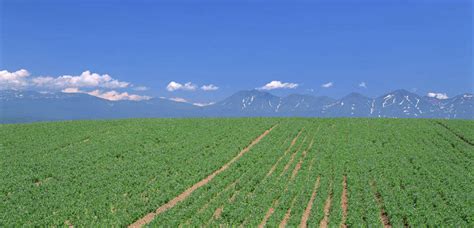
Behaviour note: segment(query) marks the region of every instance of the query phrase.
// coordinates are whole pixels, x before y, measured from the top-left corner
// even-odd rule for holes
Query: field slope
[[[78,226],[111,225],[137,227],[148,225],[182,226],[191,225],[216,226],[220,225],[325,227],[344,226],[410,226],[431,225],[474,226],[472,194],[474,190],[474,121],[406,119],[333,119],[277,118],[243,118],[239,119],[138,119],[103,121],[77,121],[45,123],[0,125],[0,226],[26,225],[31,226]]]

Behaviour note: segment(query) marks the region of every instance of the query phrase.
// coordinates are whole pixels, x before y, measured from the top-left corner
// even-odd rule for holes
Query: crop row
[[[474,192],[474,154],[472,121],[389,119],[361,119],[250,118],[246,119],[155,119],[100,121],[80,121],[15,125],[0,125],[0,203],[0,226],[19,225],[129,225],[148,215],[152,218],[150,225],[171,226],[208,226],[231,225],[240,226],[363,226],[420,226],[425,225],[470,226],[474,224],[472,192]],[[157,213],[155,209],[170,205]],[[170,204],[178,196],[185,197]],[[260,141],[250,144],[257,136]]]
[[[60,225],[69,224],[76,225],[109,224],[122,225],[130,223],[147,212],[166,202],[225,163],[262,132],[275,124],[275,120],[267,119],[226,119],[180,120],[166,119],[160,120],[145,119],[141,120],[85,121],[28,124],[24,125],[2,125],[0,129],[1,146],[0,161],[0,226],[20,224],[33,225]]]
[[[214,226],[219,224],[253,226],[264,225],[273,226],[282,225],[297,226],[302,222],[310,226],[327,225],[331,226],[384,225],[406,226],[431,225],[442,225],[465,226],[473,223],[471,212],[473,207],[470,195],[473,191],[472,147],[443,126],[428,120],[373,120],[361,119],[313,120],[307,119],[283,123],[235,166],[204,188],[197,192],[182,204],[157,217],[152,225],[180,225],[201,224]],[[306,208],[312,196],[316,179],[319,182],[309,216],[303,220]],[[296,138],[296,143],[292,146],[291,141]]]

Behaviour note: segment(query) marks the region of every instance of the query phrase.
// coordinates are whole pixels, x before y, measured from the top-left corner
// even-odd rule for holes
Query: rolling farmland
[[[45,123],[0,125],[0,226],[25,225],[89,226],[96,225],[142,226],[239,225],[254,227],[297,226],[303,227],[366,226],[410,226],[429,225],[474,226],[474,121],[411,119],[342,119],[280,118],[246,118],[242,119],[138,119],[103,121],[77,121]]]

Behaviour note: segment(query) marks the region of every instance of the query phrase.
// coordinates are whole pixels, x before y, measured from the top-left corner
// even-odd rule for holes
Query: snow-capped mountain
[[[474,103],[473,94],[466,93],[466,94],[459,95],[454,97],[450,99],[443,100],[440,104],[439,106],[440,110],[443,114],[444,118],[450,118],[473,119],[474,117],[473,118]]]
[[[404,90],[397,90],[375,98],[370,98],[357,93],[352,93],[340,99],[334,99],[329,97],[294,94],[284,97],[279,97],[267,92],[256,90],[240,91],[225,99],[212,105],[200,107],[187,103],[179,102],[158,98],[142,101],[111,101],[84,94],[50,93],[43,93],[31,91],[11,91],[0,91],[0,123],[7,123],[79,119],[137,118],[138,117],[231,117],[254,116],[290,116],[313,117],[342,117],[429,118],[474,119],[474,102],[473,95],[468,93],[459,95],[448,99],[442,99],[418,95]]]
[[[299,113],[300,116],[313,116],[317,114],[322,115],[323,113],[322,111],[324,106],[326,106],[335,102],[335,100],[331,98],[324,96],[319,96],[317,97],[309,95],[292,94],[288,96],[281,98],[281,103],[278,109],[274,110],[280,113],[284,113],[291,116],[292,113]]]
[[[373,111],[372,107],[374,104],[373,99],[364,96],[358,93],[351,93],[343,98],[323,107],[323,113],[325,116],[336,117],[343,117],[347,116],[358,117],[365,117],[370,116]]]
[[[219,114],[217,115],[232,116],[234,115],[239,116],[252,116],[271,115],[278,111],[281,105],[281,98],[273,95],[269,93],[263,92],[256,90],[252,90],[248,91],[240,91],[221,101],[207,108],[210,115]]]
[[[300,116],[312,116],[321,114],[322,107],[336,101],[328,97],[318,97],[307,95],[294,94],[284,97],[279,97],[263,91],[255,90],[251,90],[249,91],[240,91],[218,103],[212,106],[208,107],[208,110],[212,110],[214,112],[207,112],[211,115],[214,115],[215,113],[219,113],[225,116],[291,116],[296,113]]]
[[[293,94],[286,97],[278,97],[266,92],[255,90],[249,91],[241,91],[218,103],[213,108],[220,111],[227,116],[302,116],[325,117],[370,117],[393,118],[451,118],[474,119],[474,102],[472,94],[464,94],[448,99],[441,99],[423,96],[418,95],[405,90],[397,90],[386,94],[376,98],[370,98],[358,93],[352,93],[338,100],[327,97],[317,97],[309,95],[305,95]]]
[[[390,93],[386,94],[374,99],[374,109],[370,116],[377,117],[389,117],[410,118],[408,117],[417,118],[421,117],[430,118],[443,118],[440,116],[438,116],[438,112],[439,108],[436,104],[431,103],[425,98],[413,93],[409,92],[405,90],[397,90]]]

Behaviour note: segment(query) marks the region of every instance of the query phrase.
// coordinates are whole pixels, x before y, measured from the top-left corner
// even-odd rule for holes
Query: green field
[[[250,118],[246,119],[140,119],[101,121],[77,121],[27,124],[0,125],[0,227],[16,225],[41,226],[143,225],[160,226],[196,225],[213,226],[223,225],[311,226],[417,226],[421,225],[474,226],[474,121],[448,120],[390,119],[319,119]]]

